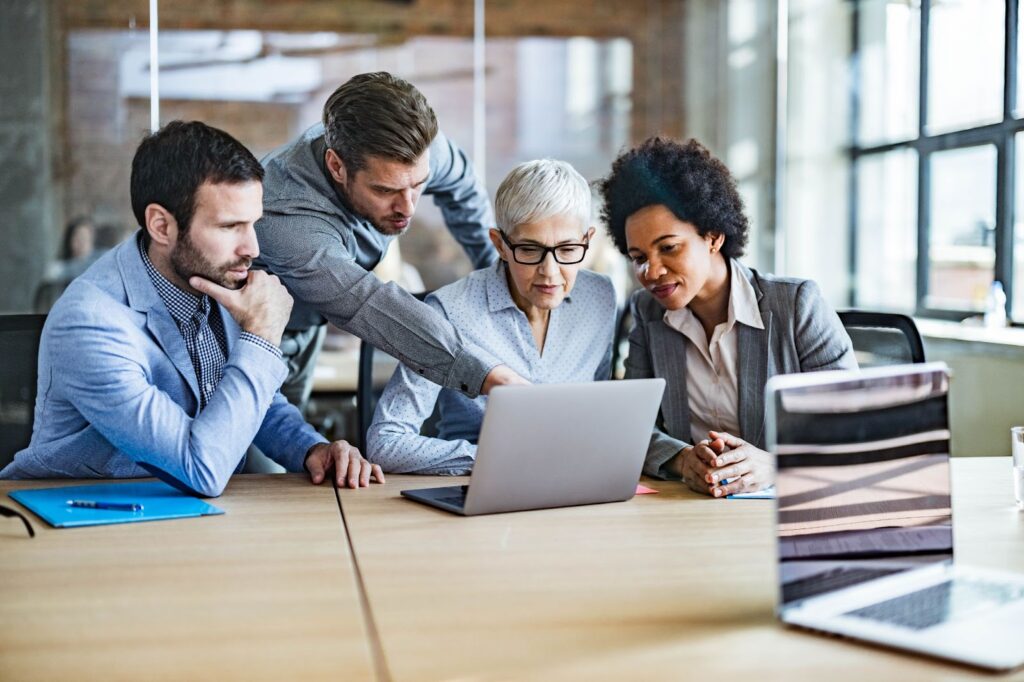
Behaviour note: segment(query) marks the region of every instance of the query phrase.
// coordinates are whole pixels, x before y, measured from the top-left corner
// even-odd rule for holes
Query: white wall
[[[952,435],[952,451],[955,456],[1009,456],[1010,448],[1009,430],[1011,426],[1024,424],[1024,348],[984,342],[972,342],[925,336],[925,350],[928,361],[945,361],[953,372],[950,388],[950,407]]]

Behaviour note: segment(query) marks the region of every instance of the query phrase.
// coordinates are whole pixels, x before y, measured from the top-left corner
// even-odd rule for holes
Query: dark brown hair
[[[196,207],[196,198],[199,187],[205,182],[239,184],[250,182],[262,182],[264,174],[263,168],[247,148],[226,132],[197,121],[172,121],[157,131],[146,136],[139,145],[133,159],[130,183],[132,209],[142,231],[144,245],[149,245],[149,234],[146,229],[145,210],[149,204],[158,204],[173,215],[182,234],[187,232]]]
[[[411,84],[386,72],[377,72],[357,75],[338,87],[324,105],[323,120],[327,145],[341,157],[347,171],[354,173],[364,168],[369,155],[410,164],[414,163],[427,149],[437,133],[438,127],[435,113],[422,94]]]

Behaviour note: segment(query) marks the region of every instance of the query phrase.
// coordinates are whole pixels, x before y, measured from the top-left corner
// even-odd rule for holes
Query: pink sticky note
[[[659,491],[655,489],[639,484],[638,483],[635,493],[638,494],[657,494]]]

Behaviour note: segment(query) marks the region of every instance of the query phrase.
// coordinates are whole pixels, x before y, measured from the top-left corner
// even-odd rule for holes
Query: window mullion
[[[1008,314],[1012,307],[1013,244],[1014,208],[1013,202],[1015,167],[1015,139],[1011,136],[1003,136],[998,146],[998,161],[996,195],[997,209],[996,214],[994,279],[1002,282],[1007,298]]]
[[[848,186],[848,223],[849,227],[848,254],[849,274],[847,292],[847,304],[852,308],[856,308],[858,304],[857,278],[858,272],[857,246],[859,237],[857,233],[858,221],[858,170],[856,151],[860,144],[859,133],[860,111],[860,92],[862,85],[860,31],[860,3],[855,1],[852,5],[851,20],[851,37],[850,74],[851,86],[849,90],[850,117],[848,131],[850,143]]]
[[[1007,0],[1005,13],[1004,106],[1004,126],[1006,130],[1002,137],[999,153],[999,164],[997,180],[997,215],[994,277],[1003,283],[1007,299],[1007,315],[1010,319],[1013,304],[1014,252],[1016,209],[1016,139],[1008,124],[1014,119],[1017,97],[1018,24],[1019,0]]]
[[[927,120],[928,86],[928,63],[930,0],[922,0],[920,16],[919,65],[918,152],[918,173],[917,194],[918,200],[917,223],[917,240],[918,252],[916,266],[916,295],[917,307],[920,312],[924,307],[928,284],[928,273],[930,264],[929,251],[930,197],[930,152],[919,142],[925,138]]]
[[[1018,18],[1018,0],[1006,0],[1005,17],[1004,76],[1003,121],[1013,119],[1017,96],[1017,69],[1018,47],[1017,40]]]

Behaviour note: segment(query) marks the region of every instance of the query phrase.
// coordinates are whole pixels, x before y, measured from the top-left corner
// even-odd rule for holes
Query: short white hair
[[[578,218],[584,233],[591,224],[591,191],[588,182],[569,163],[553,159],[542,159],[525,162],[516,166],[502,181],[495,196],[495,211],[497,228],[506,234],[511,234],[518,226],[562,215]]]

